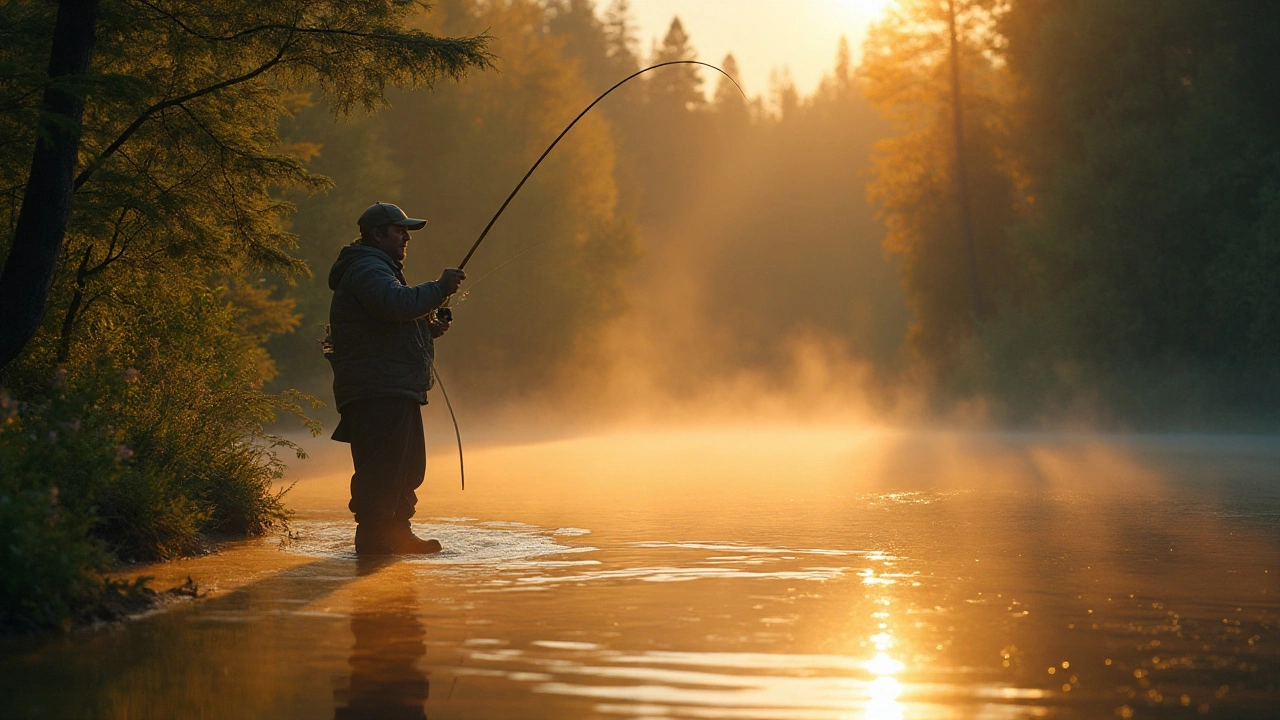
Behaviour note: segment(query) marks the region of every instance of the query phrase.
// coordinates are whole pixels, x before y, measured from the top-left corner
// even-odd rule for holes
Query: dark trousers
[[[350,443],[355,473],[351,480],[351,499],[349,507],[358,523],[390,523],[396,521],[406,521],[414,515],[417,497],[414,491],[423,483],[426,465],[426,455],[420,404],[410,398],[384,397],[355,401],[342,410],[340,422],[333,435],[334,440]]]

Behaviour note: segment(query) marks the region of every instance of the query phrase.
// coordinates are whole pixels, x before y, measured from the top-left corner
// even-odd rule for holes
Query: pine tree
[[[578,70],[591,90],[602,91],[618,81],[609,58],[609,39],[605,26],[596,15],[596,8],[593,0],[557,0],[548,5],[549,22],[548,26],[552,34],[564,38],[566,43],[565,55],[578,63]]]
[[[729,77],[718,75],[713,104],[714,109],[728,127],[739,127],[745,124],[748,118],[747,102],[735,81],[739,79],[740,71],[737,61],[734,55],[730,53],[722,60],[721,67]]]
[[[799,107],[800,97],[789,68],[785,67],[771,71],[769,93],[772,106],[779,119],[784,119],[795,114]]]
[[[834,69],[831,77],[838,92],[843,92],[852,86],[854,69],[853,70],[850,47],[847,35],[842,35],[838,43],[837,56]]]
[[[648,96],[650,101],[660,112],[677,113],[698,110],[707,103],[702,88],[702,77],[697,65],[670,66],[652,74],[648,82]],[[651,64],[683,60],[697,60],[697,54],[678,16],[672,21],[661,45],[654,49]]]
[[[613,75],[619,78],[625,77],[639,69],[639,44],[630,12],[630,3],[626,0],[612,0],[606,11],[603,23],[607,41],[607,54]]]

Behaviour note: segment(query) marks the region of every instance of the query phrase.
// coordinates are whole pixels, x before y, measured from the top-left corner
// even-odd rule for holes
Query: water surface
[[[447,551],[428,558],[362,561],[351,555],[352,525],[343,507],[350,460],[330,450],[299,466],[292,502],[299,509],[292,542],[273,538],[239,544],[218,554],[146,569],[162,587],[193,577],[210,593],[204,600],[119,626],[51,638],[8,640],[0,648],[0,679],[8,712],[16,717],[195,718],[724,718],[832,719],[1205,717],[1270,719],[1280,705],[1277,621],[1280,566],[1280,442],[1266,438],[1016,435],[898,432],[838,427],[722,429],[618,434],[474,450],[465,493],[445,448],[434,454],[415,529],[442,541]]]

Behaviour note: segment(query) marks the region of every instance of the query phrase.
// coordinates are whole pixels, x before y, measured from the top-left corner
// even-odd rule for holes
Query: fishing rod
[[[677,65],[695,65],[709,68],[721,74],[730,81],[745,99],[745,92],[737,81],[723,69],[705,62],[693,60],[674,60],[660,63],[638,70],[615,84],[599,96],[570,122],[543,152],[518,183],[486,225],[457,268],[464,269],[497,221],[526,183],[545,159],[574,126],[597,105],[613,92],[630,81],[646,73],[665,67]],[[465,491],[465,470],[461,437],[456,416],[445,392],[446,404],[449,410],[457,438],[462,486]],[[437,320],[448,323],[453,319],[448,297],[445,302],[436,312]],[[433,364],[436,380],[444,394],[444,387],[440,380],[440,376]],[[512,258],[493,269],[491,273],[516,258]],[[536,248],[536,246],[515,257],[518,257]]]
[[[712,69],[729,79],[746,99],[745,93],[735,79],[722,69],[712,64],[694,60],[674,60],[653,65],[640,70],[620,81],[599,96],[574,119],[547,148],[520,181],[482,231],[462,261],[457,267],[463,269],[484,240],[496,222],[530,177],[537,169],[543,161],[576,124],[598,104],[614,91],[628,82],[648,72],[661,68],[676,65],[698,65]]]

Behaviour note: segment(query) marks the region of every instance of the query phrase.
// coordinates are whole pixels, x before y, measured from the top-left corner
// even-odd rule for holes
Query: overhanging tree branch
[[[73,191],[78,190],[101,164],[115,152],[154,115],[170,107],[178,106],[186,102],[253,79],[283,62],[285,54],[292,45],[292,37],[281,46],[274,57],[251,71],[190,93],[156,103],[146,109],[101,153],[74,179]]]
[[[243,3],[227,8],[153,0],[127,0],[143,11],[128,17],[114,12],[109,19],[111,39],[124,54],[109,53],[100,76],[112,76],[118,60],[133,84],[86,84],[100,0],[59,0],[47,79],[38,84],[44,91],[30,173],[23,184],[0,190],[0,200],[21,206],[10,213],[12,238],[0,285],[0,369],[13,360],[39,329],[67,235],[72,199],[91,180],[104,185],[86,206],[86,220],[119,200],[114,183],[149,182],[165,196],[163,178],[179,175],[173,187],[199,179],[207,165],[221,170],[228,187],[202,189],[201,198],[222,206],[227,196],[243,192],[258,199],[259,189],[240,175],[305,183],[307,173],[268,152],[268,125],[247,117],[239,124],[259,132],[243,149],[216,126],[204,128],[223,149],[192,174],[186,171],[182,149],[164,143],[181,136],[155,138],[139,131],[169,122],[175,110],[198,99],[224,109],[242,100],[269,113],[279,110],[265,105],[285,91],[266,82],[280,72],[283,86],[317,83],[332,98],[339,113],[358,103],[370,108],[380,103],[385,85],[427,84],[442,76],[461,78],[468,69],[492,67],[485,37],[439,38],[405,27],[410,10],[404,0],[290,0],[262,5]],[[151,99],[118,133],[111,127],[95,126],[91,161],[79,166],[86,93],[91,90],[104,101],[94,119],[111,117],[114,103],[142,91]],[[213,217],[187,234],[190,246],[219,241],[221,231],[245,232],[248,225],[267,230],[255,205],[230,199],[236,217]],[[156,63],[131,64],[150,51],[155,42],[168,43]],[[229,67],[219,71],[235,77],[193,80],[192,70]],[[285,251],[250,242],[252,252],[287,261]],[[107,181],[102,170],[124,161],[123,173]],[[161,164],[159,176],[149,171],[152,160]],[[227,176],[228,163],[237,164],[236,177]],[[130,158],[136,145],[141,165]],[[234,162],[227,153],[229,147],[238,153]]]

